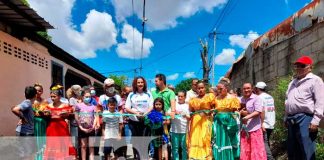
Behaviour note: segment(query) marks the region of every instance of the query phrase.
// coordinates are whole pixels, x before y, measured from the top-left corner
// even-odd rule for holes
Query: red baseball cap
[[[299,63],[307,65],[313,64],[313,60],[309,57],[307,56],[303,56],[299,58],[295,61],[295,63],[293,64]]]

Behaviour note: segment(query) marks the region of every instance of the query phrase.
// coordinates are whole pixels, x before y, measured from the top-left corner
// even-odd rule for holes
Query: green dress
[[[43,154],[46,144],[46,120],[40,117],[34,117],[34,132],[36,139],[36,143],[37,151],[34,160],[42,160],[43,158]]]
[[[33,108],[35,112],[34,121],[34,133],[36,141],[36,148],[37,150],[34,160],[43,160],[43,155],[46,144],[46,130],[47,124],[46,120],[42,117],[39,116],[39,112],[37,111],[43,111],[44,109],[48,104],[49,103],[43,102],[40,103],[36,102],[33,104]]]
[[[219,111],[214,117],[214,121],[212,127],[212,132],[213,156],[215,160],[230,160],[239,159],[240,156],[239,127],[238,123],[239,115],[238,113],[230,112],[239,108],[239,102],[237,98],[226,98],[224,99],[216,99],[217,106],[215,110]]]

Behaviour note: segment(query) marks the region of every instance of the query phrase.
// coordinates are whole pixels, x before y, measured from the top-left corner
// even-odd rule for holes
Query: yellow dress
[[[189,159],[200,159],[198,160],[212,159],[211,140],[212,118],[212,116],[208,116],[207,114],[203,113],[195,113],[191,118],[191,120],[189,126],[190,129],[188,135],[188,153]],[[215,106],[215,97],[214,95],[210,93],[211,94],[207,94],[202,98],[195,98],[191,99],[189,103],[189,107],[192,112],[196,112],[202,110],[209,110],[214,108]]]
[[[217,105],[215,109],[219,112],[232,112],[237,111],[240,107],[240,102],[238,98],[234,97],[225,97],[227,98],[220,99],[216,98],[216,101]]]

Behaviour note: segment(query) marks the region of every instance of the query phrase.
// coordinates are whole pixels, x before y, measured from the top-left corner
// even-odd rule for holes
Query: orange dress
[[[191,120],[189,126],[190,129],[188,135],[188,153],[189,159],[212,159],[211,138],[212,120],[212,116],[210,116],[205,113],[195,113],[191,118]],[[216,103],[214,94],[211,93],[207,94],[202,98],[192,98],[189,103],[189,107],[192,112],[195,112],[203,110],[209,110],[215,108]]]
[[[44,153],[44,159],[56,159],[60,160],[71,159],[75,159],[76,152],[71,142],[71,139],[68,125],[64,118],[60,117],[60,114],[63,112],[71,113],[73,108],[67,105],[61,108],[52,108],[47,106],[45,110],[49,110],[51,113],[51,118],[47,125],[46,134],[47,138],[46,141],[46,145]]]

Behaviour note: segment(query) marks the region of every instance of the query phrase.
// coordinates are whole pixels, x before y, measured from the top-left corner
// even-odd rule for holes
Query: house
[[[97,93],[102,93],[102,88],[105,77],[96,71],[62,49],[36,33],[37,32],[55,28],[47,22],[32,9],[21,2],[21,0],[0,0],[0,7],[0,87],[1,85],[0,94],[1,99],[0,104],[0,119],[5,121],[5,123],[0,123],[0,135],[15,135],[15,128],[18,121],[17,117],[11,113],[11,107],[20,103],[24,98],[24,87],[36,83],[41,83],[44,88],[43,98],[49,98],[49,88],[52,83],[60,83],[64,85],[66,89],[74,84],[78,84],[82,86],[87,85],[93,85],[98,89]]]

